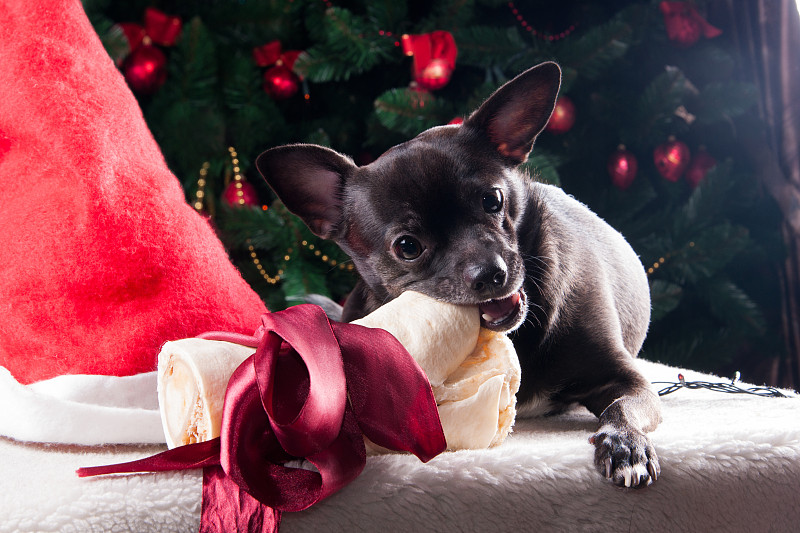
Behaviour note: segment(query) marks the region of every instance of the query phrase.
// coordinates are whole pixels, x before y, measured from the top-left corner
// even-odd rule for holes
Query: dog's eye
[[[503,206],[503,192],[499,189],[495,188],[483,195],[482,200],[483,210],[488,213],[497,213],[501,211]]]
[[[406,260],[413,260],[417,258],[422,254],[423,248],[419,241],[415,238],[411,236],[406,235],[398,238],[395,242],[393,248],[396,255],[400,258]]]

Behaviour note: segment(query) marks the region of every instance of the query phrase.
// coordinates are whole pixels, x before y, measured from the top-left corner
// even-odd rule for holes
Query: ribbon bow
[[[256,63],[260,67],[266,67],[274,65],[281,66],[285,66],[287,69],[292,70],[295,62],[302,52],[297,50],[282,51],[282,46],[279,40],[275,40],[253,49],[253,57]]]
[[[331,323],[319,306],[302,305],[262,316],[262,325],[252,337],[223,333],[206,334],[200,337],[235,342],[256,347],[256,352],[236,369],[230,380],[225,396],[220,437],[206,442],[178,447],[145,459],[117,465],[82,468],[78,470],[79,477],[102,474],[204,468],[203,501],[200,532],[235,531],[240,526],[258,524],[258,530],[277,531],[282,511],[301,511],[342,488],[358,476],[366,464],[365,436],[381,447],[412,453],[425,462],[444,451],[446,444],[430,384],[424,374],[402,345],[387,331],[350,324]],[[288,461],[303,457],[318,470],[287,466]]]
[[[413,75],[415,80],[422,88],[432,90],[440,89],[448,83],[456,62],[457,48],[455,40],[450,32],[439,30],[428,34],[412,35],[406,34],[402,36],[403,52],[408,56],[413,56]]]
[[[182,30],[182,23],[179,17],[166,15],[166,14],[154,8],[148,7],[145,11],[144,22],[144,26],[134,23],[119,23],[118,26],[125,35],[128,41],[130,52],[134,51],[141,45],[157,44],[163,46],[173,46],[177,40]]]
[[[698,41],[701,35],[709,39],[721,35],[722,31],[709,23],[701,16],[693,5],[687,2],[679,1],[661,1],[659,6],[664,18],[669,39],[683,46],[689,46]]]

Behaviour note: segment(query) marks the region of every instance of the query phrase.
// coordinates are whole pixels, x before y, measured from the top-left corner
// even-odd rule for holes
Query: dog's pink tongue
[[[518,304],[520,300],[520,294],[518,292],[506,298],[502,299],[492,300],[479,306],[479,309],[482,315],[487,315],[491,317],[491,321],[494,322],[506,317],[511,313]]]

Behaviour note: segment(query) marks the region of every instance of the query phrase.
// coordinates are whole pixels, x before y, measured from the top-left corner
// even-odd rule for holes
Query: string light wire
[[[736,384],[740,378],[740,374],[737,370],[733,379],[728,383],[723,382],[687,381],[682,373],[678,373],[678,382],[653,382],[654,385],[668,385],[658,391],[658,396],[664,396],[675,392],[681,389],[704,389],[722,393],[754,395],[763,397],[786,398],[794,398],[792,396],[785,394],[777,388],[768,386],[757,386],[746,388],[742,388]]]

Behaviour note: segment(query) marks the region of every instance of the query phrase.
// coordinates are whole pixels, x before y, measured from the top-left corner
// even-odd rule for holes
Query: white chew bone
[[[449,449],[471,449],[495,446],[503,442],[513,427],[516,415],[516,394],[519,390],[521,371],[517,355],[509,338],[504,334],[481,329],[477,344],[469,355],[441,386],[433,388]],[[472,421],[481,418],[485,421],[479,424]]]
[[[451,450],[484,448],[500,444],[512,429],[516,413],[516,393],[519,387],[520,367],[513,345],[505,335],[480,328],[479,313],[476,307],[447,304],[413,292],[407,292],[355,323],[387,330],[401,342],[425,372],[432,386],[448,446]],[[237,366],[253,353],[254,349],[225,342],[196,339],[185,339],[165,344],[159,356],[159,399],[163,424],[169,447],[208,440],[219,435],[224,395],[228,380]],[[368,443],[370,452],[386,451]],[[375,346],[376,357],[380,357],[380,346]]]
[[[479,315],[477,307],[456,305],[440,302],[416,292],[408,291],[363,318],[352,323],[370,327],[384,329],[393,335],[406,349],[425,372],[431,385],[435,387],[442,385],[449,375],[453,373],[476,346],[480,328]]]
[[[476,307],[455,305],[438,301],[409,290],[364,318],[353,323],[386,329],[401,342],[427,375],[439,408],[439,413],[448,446],[451,450],[484,448],[500,444],[510,432],[516,416],[516,394],[519,388],[521,370],[513,345],[506,335],[480,328],[479,312]]]
[[[206,441],[219,436],[225,391],[231,376],[237,367],[248,357],[254,353],[255,349],[233,343],[192,338],[165,343],[158,357],[158,393],[161,416],[167,444],[169,448],[187,444]]]

